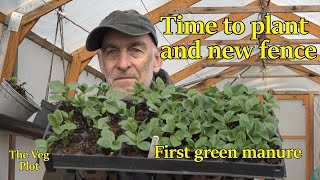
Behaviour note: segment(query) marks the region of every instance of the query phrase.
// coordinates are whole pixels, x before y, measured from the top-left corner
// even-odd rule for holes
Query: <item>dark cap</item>
[[[134,10],[130,10],[124,11],[116,10],[111,13],[106,17],[102,20],[98,27],[92,30],[88,36],[86,43],[86,49],[89,51],[94,51],[100,48],[101,46],[104,35],[109,29],[114,29],[126,34],[134,36],[149,34],[152,36],[155,43],[157,46],[158,42],[156,32],[153,24],[150,19]]]

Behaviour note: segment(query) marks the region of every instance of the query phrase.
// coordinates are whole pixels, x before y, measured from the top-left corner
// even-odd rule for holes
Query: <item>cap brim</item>
[[[108,30],[113,29],[121,32],[125,34],[135,36],[144,35],[150,33],[151,33],[151,31],[143,29],[125,25],[122,25],[118,24],[117,26],[113,25],[100,26],[91,31],[87,38],[86,43],[86,49],[89,51],[94,51],[100,48],[102,43],[103,38],[105,34]]]

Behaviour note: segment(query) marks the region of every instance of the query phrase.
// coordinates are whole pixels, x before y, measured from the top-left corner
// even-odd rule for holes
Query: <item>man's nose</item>
[[[131,66],[131,62],[129,54],[126,52],[122,52],[121,51],[120,56],[118,60],[118,68],[122,70],[126,70],[130,68]]]

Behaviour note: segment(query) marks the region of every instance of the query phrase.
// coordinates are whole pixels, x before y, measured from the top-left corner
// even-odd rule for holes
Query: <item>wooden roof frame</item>
[[[165,4],[146,14],[146,15],[150,17],[154,23],[160,22],[158,16],[164,15],[168,15],[173,8],[172,7],[188,8],[192,5],[200,1],[200,0],[185,1],[173,0]],[[88,71],[92,74],[102,79],[105,77],[102,74],[102,73],[87,65],[90,61],[89,59],[93,57],[96,52],[87,52],[83,46],[72,53],[71,54],[67,53],[64,54],[65,58],[70,62],[72,62],[73,56],[76,55],[79,57],[75,58],[85,63],[81,65],[81,72],[83,69]],[[71,0],[53,0],[49,2],[50,6],[45,5],[41,6],[30,12],[25,15],[26,20],[22,20],[22,24],[28,23],[48,13],[53,10],[51,7],[55,7],[56,8],[71,1]],[[49,42],[35,34],[26,30],[24,33],[26,34],[25,36],[29,38],[41,46],[49,50],[54,49],[54,53],[62,57],[62,50],[54,46]],[[172,75],[174,82],[179,81],[202,69],[198,67],[200,63],[197,62],[176,73]],[[241,20],[249,16],[254,13],[238,13],[234,14],[232,13],[220,19],[217,22],[220,28],[219,31],[221,31],[223,26],[221,25],[224,18],[229,17],[229,19]],[[173,46],[185,44],[195,39],[206,39],[211,35],[194,35],[192,36],[188,36],[172,44]],[[305,26],[307,26],[310,33],[320,38],[320,26],[319,26],[311,22]],[[296,20],[300,17],[292,13],[288,13],[284,16],[283,14],[279,13],[271,14],[284,20]],[[259,1],[255,1],[243,7],[246,8],[249,6],[257,6]],[[6,17],[4,14],[0,13],[0,22],[4,22]],[[280,7],[272,3],[270,3],[270,9],[272,9],[271,7]],[[23,38],[19,36],[19,42],[21,42]],[[187,72],[188,70],[188,75],[183,75],[183,72]],[[307,9],[312,9],[312,7],[307,7]],[[204,62],[206,60],[200,60]],[[285,7],[288,9],[289,7]],[[303,68],[302,66],[299,68]]]

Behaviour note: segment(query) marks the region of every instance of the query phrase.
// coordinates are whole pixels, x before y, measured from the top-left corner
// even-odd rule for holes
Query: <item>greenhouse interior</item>
[[[297,180],[320,180],[320,4],[319,0],[121,0],[0,0],[0,180],[215,180],[269,180],[274,179]]]

